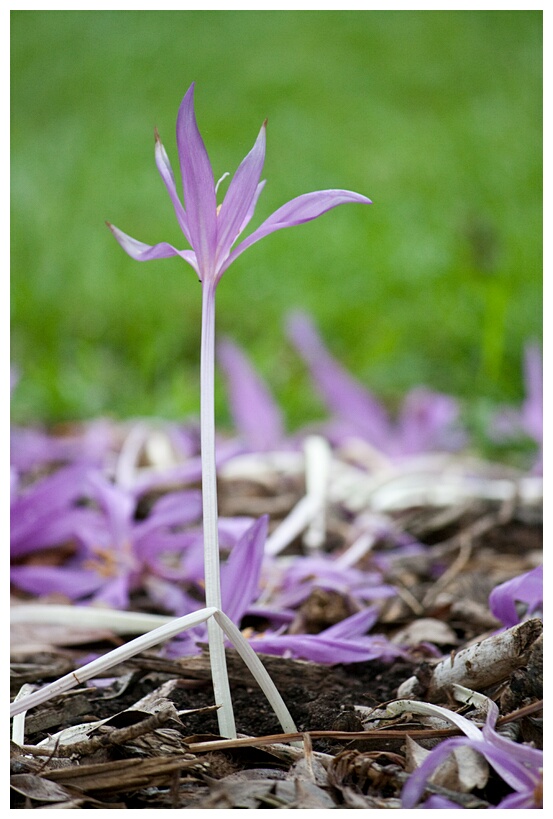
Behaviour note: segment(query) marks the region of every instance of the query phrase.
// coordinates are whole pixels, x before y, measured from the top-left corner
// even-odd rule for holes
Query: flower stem
[[[201,450],[205,586],[206,606],[221,609],[221,600],[218,531],[217,484],[215,450],[214,378],[215,360],[215,283],[202,282],[202,314],[200,398]],[[215,701],[220,707],[218,711],[219,730],[222,736],[230,738],[237,737],[227,672],[223,633],[218,623],[211,617],[207,624],[210,659]]]

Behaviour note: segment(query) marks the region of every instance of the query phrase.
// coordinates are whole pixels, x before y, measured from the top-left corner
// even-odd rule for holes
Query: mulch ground
[[[394,584],[399,595],[384,604],[379,622],[373,630],[392,638],[407,634],[411,646],[409,657],[388,663],[374,661],[329,667],[277,657],[262,658],[301,732],[299,745],[289,742],[252,677],[232,649],[227,655],[239,740],[234,742],[218,738],[207,654],[175,660],[147,652],[113,670],[113,679],[72,691],[27,713],[25,746],[11,745],[12,809],[42,808],[332,809],[397,808],[408,773],[408,735],[426,749],[458,731],[450,726],[432,729],[422,718],[406,714],[376,731],[365,729],[369,711],[397,697],[398,687],[415,674],[422,682],[437,654],[456,653],[493,633],[499,626],[488,610],[488,595],[494,586],[541,563],[542,533],[540,517],[502,508],[487,502],[450,514],[417,508],[403,515],[402,526],[427,544],[428,552],[395,562],[386,581]],[[15,632],[12,644],[12,695],[25,683],[42,684],[62,676],[91,655],[109,650],[121,640],[109,634],[65,642],[52,632],[51,641],[33,646],[28,632]],[[541,661],[534,646],[531,656],[513,656],[511,672],[483,691],[500,705],[501,720],[521,739],[541,747]],[[484,808],[495,805],[509,790],[492,771],[485,785],[467,790],[438,784],[429,786],[429,792],[444,794],[462,808]],[[318,590],[303,605],[304,620],[314,632],[342,618],[339,595]],[[70,726],[82,726],[70,749],[61,739],[50,743],[47,754],[37,745]],[[444,564],[440,582],[431,571],[438,557]],[[459,711],[460,705],[449,699],[441,704]]]

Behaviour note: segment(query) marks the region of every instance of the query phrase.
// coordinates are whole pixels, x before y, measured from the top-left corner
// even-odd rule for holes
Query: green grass
[[[393,406],[410,386],[424,384],[474,402],[518,401],[522,393],[520,362],[524,342],[541,337],[542,16],[540,11],[67,11],[12,11],[12,300],[12,361],[22,374],[11,404],[17,422],[51,422],[108,414],[118,417],[155,414],[178,419],[198,412],[200,288],[192,270],[178,259],[136,264],[121,251],[104,225],[105,218],[147,244],[163,240],[185,247],[153,159],[153,128],[157,125],[174,167],[178,168],[174,132],[177,109],[190,82],[196,81],[196,114],[217,176],[234,169],[252,145],[263,118],[269,117],[266,183],[253,226],[294,195],[324,187],[346,187],[371,196],[373,207],[344,206],[312,223],[272,235],[246,252],[224,276],[218,292],[218,329],[244,346],[284,407],[291,428],[321,412],[303,368],[284,337],[283,318],[292,306],[311,310],[332,351],[363,381]],[[218,413],[225,422],[224,398],[219,387]]]

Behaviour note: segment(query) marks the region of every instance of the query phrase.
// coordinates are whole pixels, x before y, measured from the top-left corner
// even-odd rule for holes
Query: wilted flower
[[[81,464],[89,466],[104,467],[108,465],[115,442],[114,430],[108,421],[100,419],[77,427],[69,433],[56,435],[37,428],[26,428],[14,426],[11,430],[10,439],[10,449],[11,463],[18,472],[25,472],[46,467]]]
[[[288,328],[289,334],[294,344],[307,363],[317,388],[332,414],[332,418],[328,431],[331,438],[338,441],[354,436],[364,439],[383,453],[392,457],[408,456],[437,449],[455,449],[462,445],[464,438],[457,426],[458,406],[453,398],[421,388],[413,389],[406,397],[396,422],[392,421],[383,405],[341,366],[327,350],[311,319],[303,313],[296,312],[289,315]]]
[[[414,809],[423,794],[429,778],[442,762],[457,748],[469,747],[481,754],[495,771],[514,792],[503,799],[496,808],[541,808],[543,752],[524,744],[519,744],[500,735],[495,729],[499,712],[496,704],[490,700],[485,724],[481,730],[472,722],[465,717],[442,707],[425,705],[427,709],[455,724],[466,736],[443,740],[431,751],[422,763],[410,776],[404,787],[402,795],[403,808]]]
[[[201,500],[198,491],[168,493],[155,504],[148,518],[143,521],[135,521],[136,501],[130,492],[108,481],[100,472],[76,467],[67,467],[35,484],[13,503],[12,559],[35,558],[37,552],[51,547],[66,546],[69,553],[60,565],[42,565],[32,560],[12,567],[11,580],[16,587],[39,596],[62,594],[71,600],[101,603],[116,608],[127,609],[131,591],[148,584],[148,576],[153,574],[151,565],[158,551],[182,548],[187,545],[187,533],[181,530],[185,525],[198,520],[201,514]],[[196,603],[167,582],[164,601],[166,610],[183,615],[196,607]],[[155,587],[157,592],[164,579],[161,574]]]
[[[244,352],[232,341],[226,339],[218,345],[218,361],[225,373],[231,413],[237,431],[248,447],[255,451],[264,451],[278,448],[282,443],[284,436],[282,416],[279,408],[270,394],[269,390],[255,371]]]
[[[314,589],[321,589],[338,593],[352,602],[354,606],[362,607],[366,601],[382,600],[396,595],[396,590],[391,586],[384,583],[380,572],[369,572],[339,564],[333,559],[323,554],[296,558],[283,569],[277,592],[271,599],[272,604],[284,609],[297,606],[307,599]],[[271,583],[276,586],[274,578],[280,568],[276,565],[271,567]]]
[[[324,664],[352,663],[378,659],[387,660],[402,655],[402,651],[393,645],[382,635],[367,635],[367,631],[375,624],[378,618],[378,609],[368,607],[317,634],[305,634],[267,633],[251,639],[251,645],[258,652],[292,658],[302,659]]]
[[[538,452],[532,471],[536,474],[541,474],[543,470],[543,369],[541,348],[534,344],[529,344],[525,347],[523,366],[525,397],[521,406],[517,408],[511,407],[503,408],[492,417],[489,427],[489,435],[495,442],[502,443],[526,436],[534,441],[538,447]]]
[[[511,627],[541,611],[543,607],[543,567],[541,565],[530,571],[509,580],[494,588],[491,593],[489,599],[490,611],[507,627]]]

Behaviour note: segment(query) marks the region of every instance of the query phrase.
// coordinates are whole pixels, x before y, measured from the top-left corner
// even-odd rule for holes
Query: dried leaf
[[[70,790],[38,775],[25,773],[13,775],[10,779],[10,785],[13,790],[30,799],[43,802],[56,802],[65,801],[72,798],[73,795]]]
[[[442,621],[434,618],[421,618],[412,622],[407,626],[396,633],[392,639],[392,642],[397,645],[408,646],[416,646],[423,642],[428,642],[439,646],[444,645],[457,645],[459,641],[455,632],[452,628]]]
[[[295,799],[294,804],[288,807],[296,809],[332,809],[336,807],[335,802],[327,791],[324,790],[313,782],[303,779],[295,779]],[[277,787],[277,796],[280,796],[279,787]]]
[[[439,767],[430,778],[430,782],[455,792],[468,793],[475,788],[483,788],[487,783],[489,776],[489,768],[487,762],[480,754],[468,747],[463,747],[454,750],[450,755]],[[430,752],[423,748],[407,735],[406,740],[406,771],[412,771],[419,767]]]

